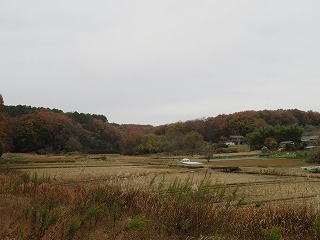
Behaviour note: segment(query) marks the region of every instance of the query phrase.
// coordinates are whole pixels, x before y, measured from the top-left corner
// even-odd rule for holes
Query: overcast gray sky
[[[149,124],[156,125],[207,117],[247,110],[290,108],[319,111],[320,69],[320,0],[198,0],[97,0],[93,1],[85,0],[0,0],[0,90],[7,106],[19,104],[106,115],[110,122]]]

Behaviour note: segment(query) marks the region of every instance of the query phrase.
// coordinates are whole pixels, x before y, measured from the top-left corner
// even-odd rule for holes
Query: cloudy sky
[[[223,113],[230,113],[247,110],[277,109],[299,108],[297,109],[320,111],[318,99],[320,86],[320,0],[270,0],[266,1],[252,0],[95,0],[27,0],[0,0],[0,92],[3,96],[6,105],[15,105],[19,104],[106,115],[110,122],[149,124],[156,125],[213,116]]]

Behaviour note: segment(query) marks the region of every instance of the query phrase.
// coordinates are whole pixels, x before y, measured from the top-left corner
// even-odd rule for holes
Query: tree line
[[[224,141],[231,135],[243,135],[252,149],[258,149],[266,145],[276,147],[282,141],[289,140],[299,142],[302,134],[307,132],[311,133],[318,130],[320,126],[320,113],[312,111],[302,111],[297,109],[283,110],[244,111],[231,114],[222,114],[215,117],[179,122],[157,126],[147,125],[123,124],[109,123],[106,116],[97,114],[89,114],[74,112],[64,112],[57,109],[41,108],[22,105],[12,106],[6,106],[0,94],[0,152],[32,152],[41,154],[50,153],[62,153],[73,152],[98,153],[146,154],[162,153],[171,154],[209,154],[224,145]]]

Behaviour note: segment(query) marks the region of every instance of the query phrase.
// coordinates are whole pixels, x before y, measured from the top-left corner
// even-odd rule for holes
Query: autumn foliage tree
[[[104,120],[97,118],[93,118],[89,123],[84,126],[86,130],[88,130],[91,134],[92,138],[91,145],[89,152],[96,153],[118,153],[119,151],[119,146],[121,138],[121,134],[119,130],[114,126],[105,122]]]
[[[195,131],[192,131],[185,135],[185,136],[183,140],[183,147],[185,151],[186,152],[191,154],[192,155],[196,154],[197,152],[198,154],[202,153],[206,146],[206,142],[204,141],[203,136],[199,133]]]
[[[72,126],[71,121],[67,116],[45,110],[40,110],[35,113],[26,115],[18,120],[13,139],[14,143],[14,151],[21,152],[61,152],[69,138],[72,130]]]
[[[112,153],[119,152],[119,148],[120,134],[117,128],[106,122],[105,118],[98,115],[90,117],[88,121],[80,124],[79,119],[74,120],[70,115],[42,108],[28,114],[17,115],[12,118],[8,117],[7,121],[14,119],[11,123],[11,133],[12,151],[17,152],[55,153],[79,151],[79,152],[98,153]]]

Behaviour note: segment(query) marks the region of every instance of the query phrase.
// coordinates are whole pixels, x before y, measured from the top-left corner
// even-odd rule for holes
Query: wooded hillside
[[[299,141],[303,132],[313,134],[318,132],[320,125],[320,113],[312,111],[302,111],[297,109],[281,110],[245,111],[227,115],[223,114],[205,119],[200,119],[157,126],[145,125],[121,125],[114,123],[109,123],[106,116],[97,114],[89,114],[74,112],[66,112],[56,109],[40,108],[20,105],[16,106],[5,106],[1,95],[0,107],[1,111],[0,120],[0,144],[1,152],[33,152],[41,154],[48,153],[65,153],[69,152],[102,153],[145,154],[158,153],[181,154],[204,154],[209,153],[223,145],[225,140],[231,135],[238,135],[247,136],[247,142],[254,141],[251,147],[260,148],[265,142],[257,144],[257,140],[251,138],[260,134],[260,141],[266,141],[262,138],[272,138],[278,143],[285,140]],[[262,129],[269,129],[269,135],[262,135]],[[270,126],[277,127],[277,130],[270,130]],[[284,135],[282,131],[291,131]]]

